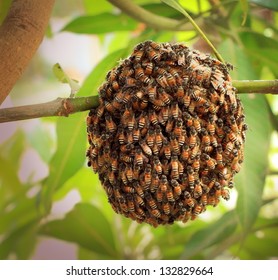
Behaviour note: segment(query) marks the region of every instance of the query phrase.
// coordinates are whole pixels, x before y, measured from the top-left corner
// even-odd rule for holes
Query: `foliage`
[[[183,225],[179,224],[154,229],[147,225],[139,225],[115,214],[111,208],[96,176],[86,166],[85,158],[86,146],[86,137],[85,114],[81,113],[66,119],[42,120],[37,128],[30,133],[25,133],[20,127],[4,142],[0,146],[0,259],[12,258],[25,259],[31,258],[42,237],[48,237],[76,244],[78,249],[77,257],[81,259],[224,259],[229,258],[252,259],[269,259],[278,257],[278,240],[276,232],[278,227],[277,176],[278,163],[271,160],[277,156],[278,149],[276,131],[277,125],[277,98],[249,94],[240,96],[245,108],[246,120],[249,126],[245,150],[245,160],[241,171],[236,177],[236,189],[232,190],[233,205],[223,202],[216,208],[208,208],[207,212],[195,221]],[[220,1],[218,6],[213,5],[219,1],[201,1],[178,1],[193,19],[200,20],[199,26],[214,44],[225,60],[233,64],[236,68],[231,74],[234,79],[265,79],[277,76],[278,62],[278,25],[277,0]],[[130,50],[139,42],[148,39],[159,41],[185,41],[190,46],[206,52],[207,48],[193,27],[188,31],[172,31],[154,30],[119,11],[106,1],[102,0],[96,4],[88,0],[83,0],[78,16],[70,19],[59,32],[83,33],[97,36],[106,53],[106,57],[91,71],[77,95],[84,96],[96,93],[106,74],[119,60],[127,56]],[[47,168],[46,174],[37,181],[35,174],[23,179],[21,173],[25,166],[23,160],[29,150],[34,151]],[[152,0],[135,1],[145,9],[156,14],[178,20],[183,19],[183,14],[158,1]],[[53,210],[56,204],[64,200],[73,192],[78,195],[78,202],[61,217],[55,216]],[[48,128],[49,124],[56,126],[55,138]],[[1,134],[5,134],[4,128],[1,127]]]

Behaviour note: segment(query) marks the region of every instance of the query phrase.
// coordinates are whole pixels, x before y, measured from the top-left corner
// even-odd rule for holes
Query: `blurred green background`
[[[183,224],[177,223],[171,226],[162,226],[155,229],[148,225],[140,225],[114,213],[96,176],[86,165],[85,155],[87,146],[85,121],[87,112],[75,114],[67,118],[48,118],[0,124],[0,259],[278,259],[278,98],[274,95],[243,94],[239,96],[244,104],[247,123],[249,127],[245,149],[245,159],[241,171],[236,177],[235,189],[231,191],[231,201],[222,201],[216,208],[210,207],[197,220]],[[78,96],[95,95],[107,72],[121,59],[125,58],[137,43],[149,39],[161,42],[182,42],[203,52],[209,52],[208,47],[193,28],[187,31],[175,31],[155,30],[131,18],[106,1],[78,0],[56,2],[46,35],[38,52],[2,107],[7,107],[44,102],[60,97],[68,97],[70,93],[69,86],[59,83],[52,73],[52,66],[58,61],[70,77],[80,81],[82,87]],[[246,1],[220,0],[179,1],[186,10],[198,23],[224,58],[236,67],[231,74],[234,79],[276,79],[278,72],[278,2],[261,0]],[[156,0],[132,1],[153,13],[174,19],[187,21],[179,12]],[[1,0],[0,5],[0,21],[3,19],[11,1]]]

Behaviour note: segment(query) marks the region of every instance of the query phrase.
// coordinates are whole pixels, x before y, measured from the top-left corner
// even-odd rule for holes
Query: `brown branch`
[[[89,96],[91,97],[69,98],[59,98],[55,100],[46,103],[31,105],[17,107],[11,108],[0,109],[0,123],[7,122],[29,119],[51,116],[67,116],[74,113],[90,110],[91,108],[95,108],[99,105],[99,101],[98,96]],[[278,94],[278,80],[272,80],[268,81],[262,80],[234,80],[233,84],[237,89],[239,94],[249,93],[260,94]]]
[[[92,108],[97,107],[99,103],[98,96],[90,96],[92,97],[69,98],[58,98],[55,100],[49,102],[31,105],[21,106],[9,108],[0,109],[0,123],[16,121],[37,118],[52,116],[63,116],[67,117],[70,113],[71,114],[78,112],[90,110]]]
[[[10,8],[9,12],[0,28],[0,83],[1,87],[0,92],[0,105],[4,101],[16,82],[20,77],[39,46],[43,38],[55,0],[43,0],[39,1],[29,0],[14,0]]]

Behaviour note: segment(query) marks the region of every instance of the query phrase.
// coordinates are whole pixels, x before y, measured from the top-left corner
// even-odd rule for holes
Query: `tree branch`
[[[91,97],[69,98],[57,98],[56,100],[45,103],[31,105],[0,109],[0,123],[37,118],[52,116],[67,116],[74,113],[90,110],[92,108],[96,108],[99,104],[98,96],[89,96]],[[251,80],[234,80],[233,84],[237,89],[239,94],[249,93],[260,94],[278,94],[278,80]]]
[[[22,74],[43,39],[49,19],[55,0],[43,0],[39,1],[29,0],[14,0],[9,11],[9,12],[0,28],[0,82],[1,86],[0,95],[0,105],[4,101],[16,82]]]
[[[91,97],[69,98],[58,98],[55,100],[49,102],[31,105],[21,106],[9,108],[0,109],[0,123],[16,121],[37,118],[52,116],[63,116],[67,117],[70,114],[89,110],[98,106],[99,102],[98,100],[98,96],[89,96]]]
[[[181,20],[181,21],[157,15],[148,11],[137,5],[132,1],[120,0],[108,0],[109,2],[131,17],[139,21],[144,23],[150,27],[159,30],[165,30],[184,31],[193,30],[192,26],[190,22],[186,22],[185,24],[184,20]]]

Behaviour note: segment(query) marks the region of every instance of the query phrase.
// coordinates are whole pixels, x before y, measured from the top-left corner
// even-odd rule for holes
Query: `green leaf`
[[[85,160],[86,134],[85,121],[84,112],[76,115],[72,115],[70,119],[64,118],[59,118],[57,122],[57,128],[56,126],[58,144],[57,145],[57,149],[49,165],[49,177],[45,180],[42,191],[41,196],[44,208],[41,209],[48,211],[50,210],[53,193],[58,189],[62,187],[65,182],[72,176],[83,166]]]
[[[98,209],[93,206],[89,204],[76,204],[74,209],[68,213],[64,219],[60,220],[55,220],[48,223],[42,226],[40,233],[46,235],[58,238],[67,241],[76,243],[80,246],[84,248],[92,251],[98,254],[105,255],[111,258],[118,258],[118,254],[115,248],[115,243],[111,227],[105,217]]]
[[[268,8],[273,10],[278,11],[278,1],[274,0],[249,0],[249,2],[254,3],[263,7]]]
[[[98,0],[97,6],[94,1],[88,0],[83,0],[84,6],[88,14],[99,14],[103,12],[105,12],[112,11],[114,7],[113,6],[113,5],[108,2],[109,1],[103,0]]]
[[[187,16],[186,12],[185,12],[183,7],[181,6],[177,0],[160,0],[171,7],[175,9],[186,16],[187,18]]]
[[[276,49],[270,48],[263,48],[254,49],[248,48],[250,49],[246,49],[246,51],[254,60],[259,62],[260,65],[267,67],[273,72],[276,77],[278,74],[278,69],[277,64],[278,66],[278,51],[276,47]]]
[[[239,97],[243,102],[246,119],[249,129],[246,136],[246,141],[244,150],[245,158],[240,171],[235,177],[235,185],[238,192],[238,196],[236,210],[241,225],[245,233],[249,231],[257,217],[262,203],[262,195],[268,163],[268,151],[270,139],[270,135],[272,130],[269,120],[269,113],[265,97],[261,95],[240,95]],[[249,59],[243,51],[230,40],[227,40],[221,45],[222,53],[226,55],[228,61],[237,67],[231,74],[236,79],[257,79],[258,77],[254,71]]]
[[[237,226],[237,221],[235,211],[230,211],[225,214],[217,221],[210,224],[205,228],[198,231],[194,233],[191,239],[186,243],[184,251],[181,256],[182,259],[187,259],[191,258],[196,255],[202,253],[202,251],[224,240],[230,236],[235,230]]]
[[[36,241],[35,243],[39,219],[34,219],[17,229],[13,231],[3,238],[3,240],[0,244],[0,259],[7,259],[10,254],[15,254],[16,258],[21,260],[28,259],[32,253],[35,247]]]
[[[105,79],[107,72],[113,68],[120,59],[125,57],[128,51],[127,47],[122,49],[118,50],[106,56],[93,70],[88,76],[80,89],[77,94],[77,96],[84,96],[97,95],[97,90],[100,85],[105,81]]]
[[[62,68],[60,64],[59,63],[55,63],[57,64],[53,65],[52,69],[55,76],[60,82],[65,83],[69,85],[71,89],[71,93],[70,97],[73,97],[76,92],[80,89],[80,87],[77,81],[69,77],[66,73]]]
[[[268,163],[268,153],[271,131],[271,125],[269,119],[269,112],[267,106],[265,97],[260,95],[251,96],[249,95],[245,95],[241,97],[241,99],[244,105],[246,118],[246,123],[250,126],[246,136],[245,151],[245,158],[240,173],[235,177],[236,187],[238,191],[238,197],[236,209],[239,217],[240,222],[245,232],[248,232],[257,218],[262,202],[262,196]]]
[[[26,135],[28,141],[33,148],[37,151],[41,158],[45,163],[48,163],[52,156],[54,148],[54,141],[51,136],[49,130],[48,132],[47,127],[45,123],[41,122],[40,125],[33,127],[35,128]]]
[[[102,34],[117,31],[131,31],[136,29],[138,22],[124,15],[117,15],[110,13],[102,13],[102,14],[87,16],[78,17],[69,23],[64,27],[63,27],[62,31],[68,31],[76,33],[89,34]]]

